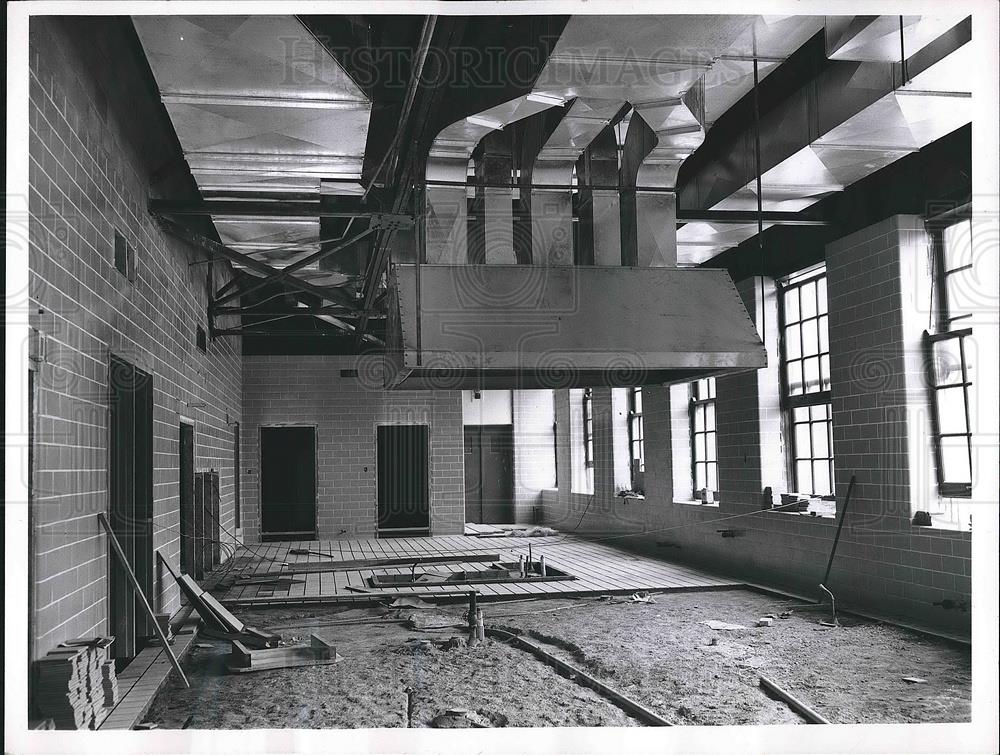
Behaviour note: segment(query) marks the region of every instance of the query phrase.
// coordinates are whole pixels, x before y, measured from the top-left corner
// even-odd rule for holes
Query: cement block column
[[[555,411],[555,392],[551,390],[518,390],[513,392],[514,459],[515,483],[514,489],[515,505],[515,520],[520,523],[533,523],[534,508],[542,505],[541,490],[558,487],[556,482]]]
[[[835,487],[839,502],[843,500],[852,474],[858,479],[850,504],[853,522],[870,530],[909,529],[910,505],[909,456],[907,452],[907,401],[900,271],[900,250],[896,218],[890,218],[840,239],[826,246],[827,290],[828,294]]]

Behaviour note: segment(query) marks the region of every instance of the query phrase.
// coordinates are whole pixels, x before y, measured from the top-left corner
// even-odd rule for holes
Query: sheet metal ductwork
[[[227,197],[237,194],[257,194],[271,198],[292,194],[358,193],[372,103],[342,67],[294,16],[222,16],[136,16],[132,20],[191,172],[203,197]],[[211,217],[221,240],[226,246],[280,269],[311,255],[320,248],[320,223],[318,217],[230,216],[216,214]],[[297,275],[318,284],[339,285],[348,278],[343,273],[313,265]]]
[[[757,369],[766,365],[766,354],[755,328],[726,270],[707,269],[510,265],[396,265],[390,271],[390,295],[385,386],[402,389],[556,389],[597,385],[630,386],[688,381],[695,378]]]
[[[822,74],[761,119],[762,161],[762,208],[766,211],[799,212],[972,121],[972,101],[965,72],[971,68],[971,23],[961,15],[941,16],[826,17],[824,34],[829,65]],[[754,161],[746,153],[751,133],[733,143],[731,152],[719,157],[680,189],[684,207],[717,210],[757,210],[756,178],[744,174],[740,167]],[[692,222],[677,230],[678,256],[682,262],[701,263],[757,234],[757,223],[741,225]],[[766,53],[779,50],[758,44]],[[899,64],[901,55],[906,56],[906,66]]]
[[[578,16],[571,18],[530,94],[447,127],[437,136],[427,161],[426,263],[421,265],[396,264],[391,272],[386,385],[391,388],[559,388],[594,385],[662,384],[766,366],[766,355],[751,319],[726,272],[676,268],[676,176],[682,161],[703,143],[706,125],[706,88],[732,85],[727,78],[705,79],[721,56],[754,32],[760,17],[616,17],[614,25],[598,17]],[[551,107],[566,107],[562,118],[537,153],[530,169],[531,265],[514,265],[514,254],[488,253],[484,265],[471,264],[466,218],[469,159],[486,133]],[[623,204],[618,153],[633,130],[643,142],[624,182],[641,189]],[[485,201],[486,232],[505,237],[499,226],[510,227],[511,188],[496,202]],[[574,240],[586,232],[592,265],[575,266]],[[584,215],[574,218],[574,195]]]

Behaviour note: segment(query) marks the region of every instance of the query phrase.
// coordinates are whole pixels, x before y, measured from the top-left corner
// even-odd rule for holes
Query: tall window
[[[582,424],[583,434],[584,456],[585,468],[590,469],[594,468],[593,425],[592,394],[592,388],[585,388],[582,395],[582,410],[583,420]]]
[[[718,496],[718,469],[716,435],[716,378],[706,378],[691,383],[691,395],[690,402],[691,420],[692,466],[694,485],[694,497],[698,498],[703,488],[711,491],[714,498]]]
[[[642,391],[642,387],[635,387],[628,390],[628,435],[630,455],[630,465],[632,486],[633,490],[639,490],[642,486],[642,475],[644,471],[644,437]]]
[[[969,352],[971,329],[967,324],[975,304],[969,299],[977,294],[973,276],[971,219],[953,217],[949,224],[929,222],[933,247],[938,316],[934,331],[925,333],[925,347],[933,408],[933,433],[939,492],[942,497],[971,497],[972,459],[969,393],[973,365]],[[968,513],[955,510],[951,518],[958,524],[966,525]]]
[[[558,459],[559,455],[558,438],[558,423],[555,406],[553,406],[552,442],[553,462],[553,487],[558,489],[559,483],[559,470]]]
[[[830,405],[830,367],[826,278],[825,266],[821,265],[795,274],[780,283],[780,302],[782,365],[782,402],[791,436],[790,448],[793,486],[796,491],[812,495],[832,495],[834,475],[832,433],[832,415]]]

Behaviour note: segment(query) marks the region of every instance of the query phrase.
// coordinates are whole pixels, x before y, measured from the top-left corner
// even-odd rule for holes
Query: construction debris
[[[916,677],[904,677],[902,680],[909,683],[916,684],[923,684],[927,683],[927,680],[922,678]]]
[[[425,630],[448,629],[452,629],[456,627],[465,627],[466,623],[452,616],[442,614],[428,613],[413,613],[407,615],[404,620],[405,626],[412,629]]]
[[[388,608],[405,608],[430,609],[437,607],[433,604],[422,600],[418,597],[397,597],[389,604]]]
[[[228,641],[239,641],[251,648],[258,649],[277,647],[281,641],[281,635],[266,632],[246,625],[242,632],[229,632],[217,630],[207,626],[200,629],[203,635],[210,638]]]
[[[35,701],[41,717],[51,719],[56,729],[96,729],[117,703],[119,696],[114,660],[109,658],[108,649],[115,638],[96,637],[72,640],[63,643],[36,662],[36,684]]]
[[[546,537],[559,535],[559,532],[553,528],[541,526],[536,526],[528,528],[505,529],[497,532],[475,533],[473,536],[480,538],[515,537]]]
[[[431,727],[436,728],[488,728],[493,725],[489,720],[475,712],[464,709],[449,709],[444,713],[437,716],[431,721]]]
[[[706,625],[713,630],[742,630],[747,628],[743,625],[714,620],[706,620],[706,621],[699,622]]]
[[[656,602],[653,597],[644,591],[638,591],[629,596],[626,602],[631,603],[638,603],[655,604]]]
[[[232,651],[226,660],[226,668],[233,673],[244,673],[294,667],[330,664],[339,662],[343,658],[337,654],[335,646],[329,644],[313,633],[309,645],[294,645],[275,648],[254,650],[237,640],[232,642]]]

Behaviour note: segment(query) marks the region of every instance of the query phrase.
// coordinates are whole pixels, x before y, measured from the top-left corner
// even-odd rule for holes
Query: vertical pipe
[[[765,292],[764,277],[765,257],[763,243],[762,174],[759,99],[759,78],[756,35],[754,30],[753,69],[754,82],[753,89],[754,123],[756,180],[757,208],[757,238],[759,250],[760,278],[760,300],[757,304],[760,312],[759,322],[761,341],[765,342],[766,317],[764,311],[764,302]]]

